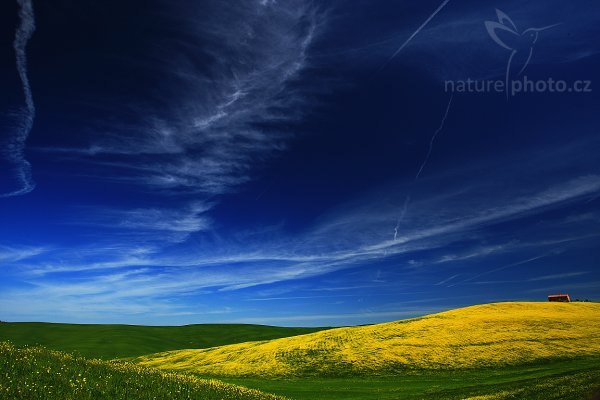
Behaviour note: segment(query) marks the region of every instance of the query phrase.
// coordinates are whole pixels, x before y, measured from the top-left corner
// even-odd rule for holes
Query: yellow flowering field
[[[20,348],[6,342],[0,342],[0,399],[23,400],[55,399],[66,400],[113,400],[117,399],[144,400],[156,399],[215,400],[285,400],[285,398],[268,394],[215,380],[207,380],[163,371],[153,370],[135,364],[94,360],[90,360],[57,351],[52,351],[39,347],[28,347]]]
[[[483,368],[531,363],[546,359],[571,358],[585,356],[600,356],[600,303],[554,303],[512,302],[481,305],[448,311],[419,318],[368,326],[340,328],[299,336],[266,341],[251,342],[198,350],[179,350],[138,357],[134,361],[141,365],[205,375],[265,377],[315,375],[321,376],[374,374],[423,369],[431,370]]]

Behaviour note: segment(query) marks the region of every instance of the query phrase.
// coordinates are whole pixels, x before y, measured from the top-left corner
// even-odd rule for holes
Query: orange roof
[[[554,295],[548,295],[548,297],[561,297],[570,296],[567,294],[558,294]]]

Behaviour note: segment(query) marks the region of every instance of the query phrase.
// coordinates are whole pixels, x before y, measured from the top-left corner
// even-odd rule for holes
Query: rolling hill
[[[274,339],[320,331],[325,328],[287,328],[257,325],[233,324],[213,324],[176,326],[94,325],[35,323],[11,323],[1,322],[0,327],[0,341],[9,341],[17,345],[38,345],[55,350],[78,353],[85,357],[107,359],[132,357],[170,350],[196,348],[206,348],[250,341]]]
[[[394,374],[400,371],[408,372],[418,370],[458,370],[519,365],[547,360],[567,359],[600,356],[600,303],[540,303],[514,302],[473,306],[418,318],[376,325],[333,329],[299,336],[263,341],[250,342],[205,349],[171,351],[139,357],[134,360],[141,365],[205,375],[240,377],[358,376]]]

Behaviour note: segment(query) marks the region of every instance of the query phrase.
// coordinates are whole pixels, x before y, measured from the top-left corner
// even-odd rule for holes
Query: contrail
[[[438,135],[443,129],[452,104],[454,94],[452,93],[449,100],[446,110],[439,127],[435,132],[430,141],[429,148],[426,156],[418,172],[415,177],[415,181],[417,181],[427,164],[431,155],[435,141]]]
[[[450,0],[444,0],[436,9],[402,44],[380,68],[377,72],[381,72],[419,33],[423,30],[440,11],[446,7]],[[453,98],[453,94],[452,94],[441,124],[437,131],[434,134],[431,140],[428,153],[415,178],[415,182],[418,180],[430,157],[435,140],[440,131],[443,129]],[[409,193],[406,197],[402,211],[399,217],[398,217],[396,226],[394,230],[394,240],[396,240],[398,235],[398,231],[400,227],[400,224],[407,212],[411,198]]]
[[[447,287],[451,287],[464,284],[472,281],[483,276],[487,275],[504,270],[509,268],[526,264],[530,262],[538,260],[547,257],[551,255],[556,254],[555,250],[536,256],[523,260],[519,261],[506,265],[490,270],[477,274],[461,281],[450,285]]]
[[[403,220],[408,208],[408,206],[410,202],[410,195],[407,195],[407,196],[404,203],[402,211],[399,217],[398,217],[396,226],[394,229],[394,240],[397,240],[398,230],[399,230],[401,221]]]
[[[17,28],[13,45],[16,56],[16,64],[18,72],[23,89],[25,100],[25,106],[21,113],[21,120],[19,124],[17,133],[11,144],[8,147],[8,153],[9,159],[17,164],[17,177],[20,182],[21,188],[15,191],[4,194],[0,194],[0,198],[3,198],[22,195],[30,192],[35,188],[35,184],[32,179],[31,174],[31,165],[24,157],[25,143],[33,126],[35,115],[35,105],[34,103],[27,71],[27,66],[26,47],[35,30],[35,19],[32,0],[17,0],[19,7],[19,14],[20,22]]]
[[[438,7],[418,28],[391,56],[380,68],[379,71],[383,70],[409,43],[413,40],[415,36],[417,36],[426,25],[428,25],[431,20],[451,1],[449,0],[444,0]]]
[[[453,92],[451,95],[440,125],[433,135],[431,139],[429,144],[429,148],[427,154],[422,163],[415,177],[414,182],[418,181],[422,173],[428,162],[431,155],[436,138],[443,129],[451,107],[453,99]],[[404,218],[407,212],[410,203],[411,197],[409,193],[405,199],[401,214],[400,215],[397,220],[397,223],[394,229],[394,240],[397,240],[398,232],[401,222]]]

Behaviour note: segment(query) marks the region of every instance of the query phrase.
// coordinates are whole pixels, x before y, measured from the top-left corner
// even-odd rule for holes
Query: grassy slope
[[[496,399],[543,400],[591,400],[591,393],[597,391],[600,395],[600,359],[583,358],[567,361],[544,362],[533,365],[516,366],[494,369],[443,371],[422,371],[412,374],[408,373],[382,377],[372,376],[337,378],[322,378],[314,377],[275,379],[243,378],[223,378],[225,381],[286,396],[296,400],[414,400],[418,399],[445,400],[469,399],[488,400]]]
[[[150,370],[134,365],[95,360],[90,360],[42,348],[17,348],[10,344],[0,341],[0,398],[15,400],[59,399],[88,400],[138,399],[143,400],[151,399],[245,400],[275,400],[283,398],[213,380],[207,380]]]
[[[531,364],[543,360],[562,358],[566,359],[600,355],[600,303],[497,303],[464,308],[414,319],[368,326],[335,329],[289,338],[268,341],[244,343],[208,349],[175,351],[140,357],[136,361],[144,365],[173,370],[187,371],[203,375],[272,377],[281,376],[369,376],[419,370],[469,369]]]
[[[323,328],[286,328],[256,325],[230,324],[213,324],[170,327],[161,327],[118,325],[91,325],[32,323],[0,323],[0,341],[10,341],[17,345],[40,345],[51,349],[69,352],[76,352],[86,357],[107,359],[130,357],[176,349],[194,349],[205,348],[249,341],[266,340],[304,334],[319,331]]]

